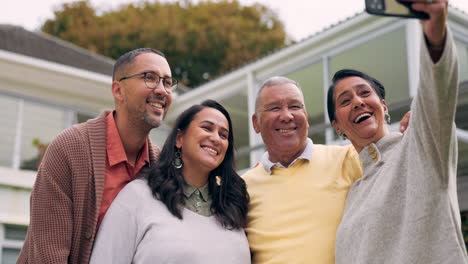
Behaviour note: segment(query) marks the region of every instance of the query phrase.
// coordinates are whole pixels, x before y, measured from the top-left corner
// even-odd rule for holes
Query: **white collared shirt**
[[[287,166],[285,166],[279,162],[275,163],[269,160],[269,156],[268,152],[265,152],[260,160],[260,162],[264,167],[267,170],[268,174],[271,174],[271,169],[274,165],[275,166],[282,168],[288,168],[294,164],[297,160],[302,159],[311,160],[313,152],[313,143],[311,139],[307,137],[306,146],[303,152]]]

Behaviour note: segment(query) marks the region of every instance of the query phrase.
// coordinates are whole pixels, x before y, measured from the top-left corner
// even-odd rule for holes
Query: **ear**
[[[381,99],[381,103],[382,103],[384,109],[384,113],[388,113],[388,108],[385,100],[383,99]]]
[[[339,134],[337,133],[342,132],[340,128],[339,127],[338,122],[337,124],[336,120],[334,120],[332,121],[332,125],[334,128],[336,133]]]
[[[258,118],[256,114],[254,113],[252,116],[252,122],[254,129],[256,133],[260,133],[260,127],[258,123],[256,122],[258,122]]]
[[[112,84],[112,94],[116,101],[118,102],[122,102],[124,99],[125,98],[123,88],[120,82],[116,81],[113,81]]]
[[[176,140],[176,146],[177,148],[181,148],[183,144],[183,134],[181,130],[180,132],[179,128],[177,133]]]

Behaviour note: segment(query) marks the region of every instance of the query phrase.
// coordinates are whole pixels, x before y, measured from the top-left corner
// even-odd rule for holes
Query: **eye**
[[[211,127],[207,126],[202,126],[201,128],[206,131],[211,131]]]
[[[367,96],[371,94],[372,93],[368,90],[363,90],[361,93],[362,96]]]
[[[268,111],[279,111],[280,109],[280,107],[278,106],[274,106],[269,108],[268,107]]]
[[[220,138],[224,139],[228,139],[228,134],[226,133],[221,133],[219,134]]]
[[[150,73],[147,73],[144,75],[145,81],[152,82],[156,82],[157,78],[158,77],[154,74]]]
[[[172,86],[172,78],[168,77],[167,77],[163,79],[163,85],[167,88],[171,88]]]
[[[293,105],[289,107],[290,109],[295,110],[299,110],[303,108],[303,106],[301,105]]]
[[[350,102],[350,100],[348,99],[343,99],[340,104],[341,106],[345,106],[349,104]]]

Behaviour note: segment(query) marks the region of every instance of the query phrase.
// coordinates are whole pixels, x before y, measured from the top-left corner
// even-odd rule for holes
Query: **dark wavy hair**
[[[385,99],[385,89],[382,83],[373,77],[363,72],[357,70],[351,69],[344,69],[337,71],[334,75],[332,79],[332,83],[328,89],[327,98],[327,107],[328,115],[330,122],[335,121],[335,108],[334,95],[334,91],[338,82],[343,79],[350,77],[359,77],[367,81],[377,94],[380,99]]]
[[[182,215],[181,211],[185,203],[183,189],[184,180],[181,169],[176,169],[173,165],[176,149],[176,139],[179,130],[185,132],[197,114],[204,108],[213,108],[221,112],[226,118],[229,124],[228,147],[224,159],[220,165],[210,173],[208,180],[208,186],[212,201],[211,209],[214,215],[224,228],[231,229],[237,229],[245,227],[248,208],[249,198],[244,180],[235,172],[234,141],[232,122],[229,114],[226,109],[214,100],[206,100],[200,104],[194,105],[183,112],[177,119],[173,128],[163,146],[157,163],[152,169],[148,176],[148,184],[155,198],[163,202],[171,213],[178,218],[182,220]],[[222,184],[218,187],[215,177],[216,175],[220,175],[222,179]]]

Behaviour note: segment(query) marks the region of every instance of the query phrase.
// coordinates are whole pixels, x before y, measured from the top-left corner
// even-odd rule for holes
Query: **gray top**
[[[122,190],[113,202],[106,214],[100,227],[95,242],[90,263],[137,264],[162,264],[166,263],[177,264],[184,264],[188,263],[195,264],[250,264],[250,254],[247,240],[243,230],[228,230],[222,227],[214,216],[206,217],[184,208],[182,221],[171,214],[163,203],[153,197],[145,179],[139,179],[131,182]]]
[[[363,177],[354,183],[348,194],[344,215],[337,232],[336,253],[336,263],[405,263],[437,264],[442,263],[468,263],[466,251],[462,235],[456,188],[457,145],[454,120],[458,89],[458,68],[453,40],[450,32],[448,32],[444,53],[437,64],[433,63],[424,44],[421,51],[420,85],[411,107],[412,114],[409,127],[405,134],[391,133],[375,143],[366,146],[360,154],[363,166]]]

